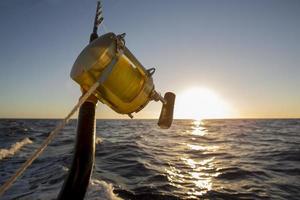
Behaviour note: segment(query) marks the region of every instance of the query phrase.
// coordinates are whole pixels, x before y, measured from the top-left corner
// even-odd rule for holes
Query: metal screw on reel
[[[147,71],[149,75],[150,76],[151,76],[155,73],[156,69],[154,68],[149,68],[151,69],[147,69]]]

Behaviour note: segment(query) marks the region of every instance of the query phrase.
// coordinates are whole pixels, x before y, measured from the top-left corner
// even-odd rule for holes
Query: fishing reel
[[[118,35],[112,33],[108,33],[98,37],[97,32],[98,26],[102,23],[103,19],[100,2],[98,2],[94,24],[93,32],[90,37],[90,42],[83,50],[77,58],[71,70],[71,78],[77,82],[86,91],[92,87],[94,83],[98,81],[100,84],[93,93],[99,101],[107,105],[119,114],[126,114],[131,118],[133,118],[133,113],[139,112],[141,110],[152,100],[162,102],[162,108],[158,123],[161,128],[168,128],[172,125],[175,97],[174,93],[168,92],[162,97],[155,89],[152,77],[155,71],[155,68],[145,69],[125,45],[125,33]]]

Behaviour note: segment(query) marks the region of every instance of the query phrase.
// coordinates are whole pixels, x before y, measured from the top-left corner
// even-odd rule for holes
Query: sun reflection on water
[[[213,178],[218,176],[221,174],[217,170],[215,164],[215,157],[213,156],[209,157],[200,155],[208,155],[213,152],[217,151],[219,147],[215,145],[212,145],[202,142],[201,138],[209,133],[205,128],[205,121],[201,120],[197,120],[192,122],[190,131],[185,131],[186,134],[196,136],[192,138],[193,142],[179,143],[182,145],[178,147],[184,151],[193,151],[196,153],[188,154],[183,154],[176,159],[179,163],[175,166],[171,166],[167,169],[165,169],[169,182],[174,186],[184,191],[188,196],[188,198],[198,198],[213,189]],[[199,155],[199,158],[196,156]]]
[[[203,127],[204,121],[202,120],[197,120],[193,121],[193,123],[194,126],[192,126],[192,135],[201,136],[203,136],[207,134],[207,132],[205,128]]]
[[[209,145],[204,146],[202,145],[189,144],[187,143],[186,145],[189,149],[197,151],[202,151],[204,155],[205,154],[207,154],[208,153],[217,151],[219,147],[215,145],[212,146],[212,145],[207,146]]]

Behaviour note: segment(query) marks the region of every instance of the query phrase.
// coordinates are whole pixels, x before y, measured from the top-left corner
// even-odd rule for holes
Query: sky
[[[189,96],[181,95],[192,88],[204,88],[210,91],[232,109],[232,113],[223,117],[236,118],[295,118],[300,117],[300,11],[300,1],[264,0],[243,1],[239,0],[166,0],[162,1],[156,0],[147,1],[133,0],[103,0],[104,25],[99,28],[99,35],[107,32],[126,33],[126,45],[146,68],[156,67],[154,78],[155,88],[160,92],[173,91],[182,102],[177,105],[184,109],[184,104],[188,105],[186,112],[193,107],[205,108],[205,101],[189,103]],[[80,88],[70,77],[71,68],[79,53],[88,43],[95,12],[96,0],[2,0],[0,6],[0,118],[62,118],[67,114],[77,101],[80,95]],[[161,105],[153,101],[145,109],[134,115],[138,118],[158,118]],[[115,113],[103,104],[99,104],[97,110],[97,118],[128,118]],[[175,107],[175,118],[183,117]]]

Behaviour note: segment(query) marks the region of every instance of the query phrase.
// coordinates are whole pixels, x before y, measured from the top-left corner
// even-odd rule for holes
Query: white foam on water
[[[95,179],[91,179],[90,182],[85,199],[92,200],[121,200],[123,199],[119,197],[113,192],[113,188],[112,184],[107,183],[104,181]]]
[[[102,143],[102,139],[100,137],[96,137],[96,138],[95,142],[97,146],[99,144]]]
[[[69,170],[69,168],[65,166],[61,166],[63,171],[66,172],[70,171]]]
[[[17,142],[14,144],[8,149],[0,149],[0,160],[4,159],[8,157],[11,157],[12,156],[20,150],[24,145],[30,144],[33,142],[27,137],[22,140],[23,141]]]

